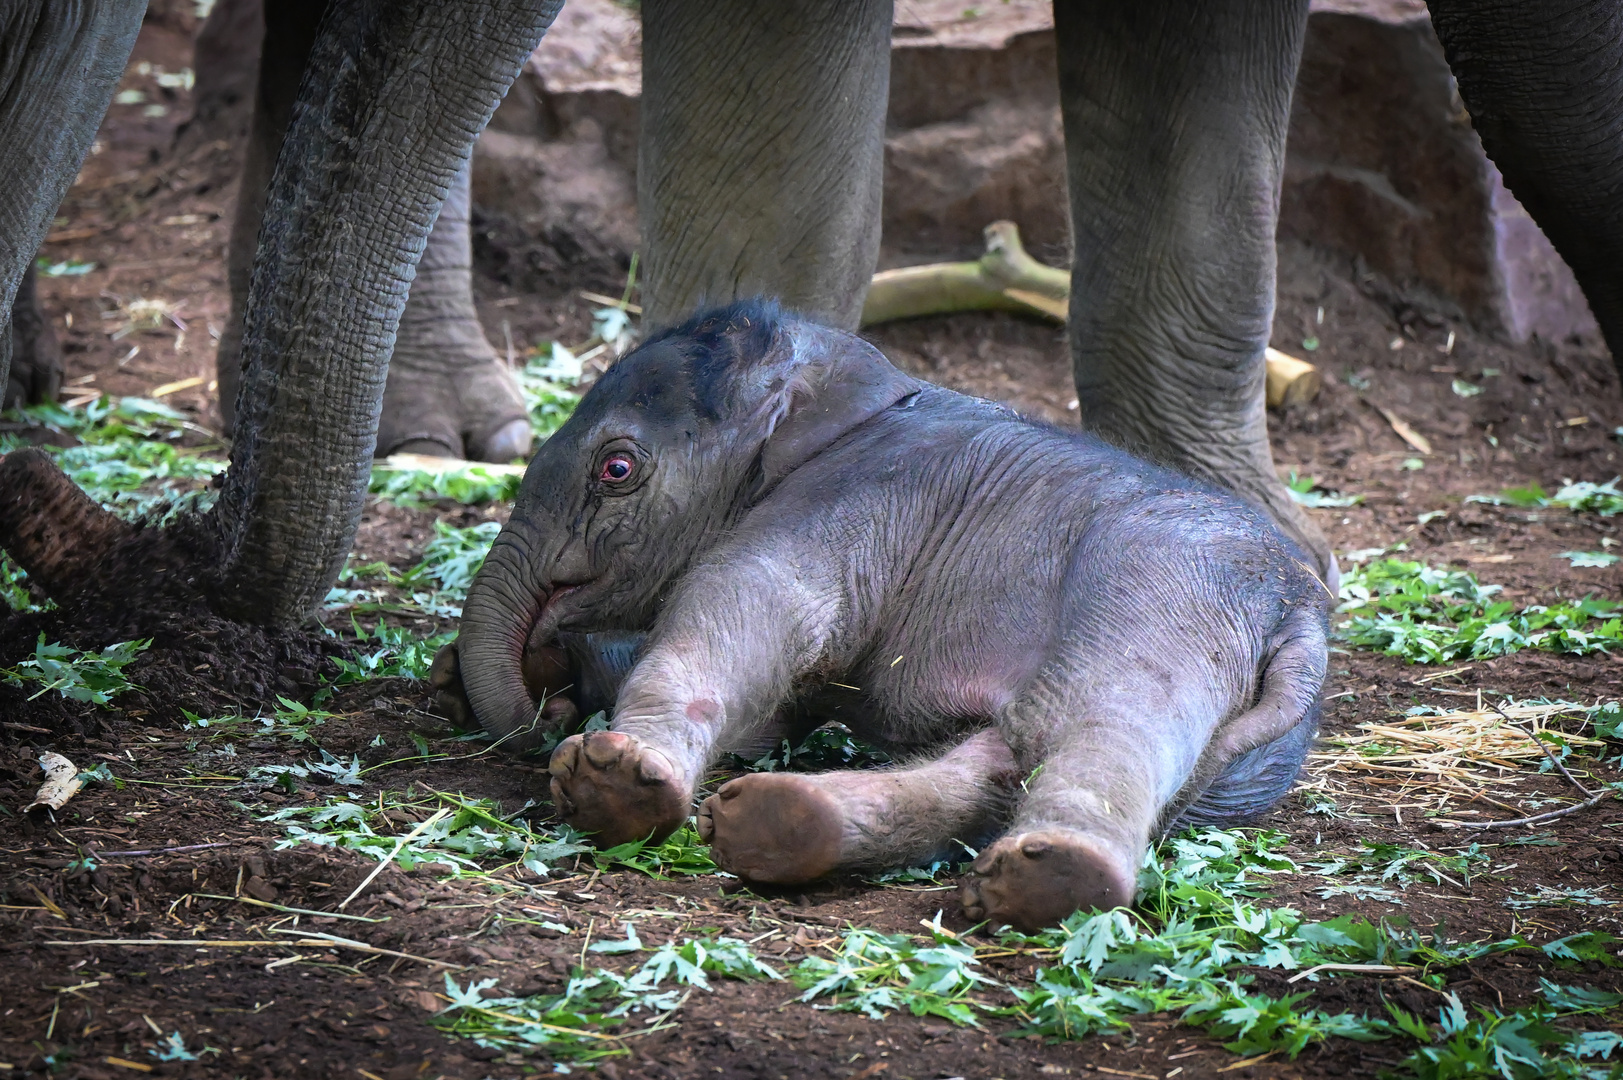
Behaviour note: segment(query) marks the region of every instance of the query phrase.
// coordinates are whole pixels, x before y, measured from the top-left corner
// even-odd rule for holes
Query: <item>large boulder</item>
[[[1569,270],[1503,184],[1472,129],[1421,0],[1313,0],[1291,121],[1280,220],[1280,234],[1343,252],[1416,294],[1517,339],[1595,332],[1593,321]],[[1051,8],[1047,0],[1014,0],[967,9],[961,0],[911,0],[896,6],[886,140],[883,264],[975,255],[987,222],[1015,220],[1033,253],[1055,264],[1067,259],[1069,231]],[[623,264],[637,244],[634,197],[640,80],[640,25],[633,11],[612,0],[570,0],[475,149],[474,197],[482,212],[536,240],[526,258],[533,270],[592,259]]]
[[[1501,180],[1472,127],[1421,0],[1314,0],[1292,112],[1279,233],[1352,254],[1386,277],[1425,292],[1482,326],[1522,340],[1536,333],[1550,339],[1597,329],[1573,275]]]

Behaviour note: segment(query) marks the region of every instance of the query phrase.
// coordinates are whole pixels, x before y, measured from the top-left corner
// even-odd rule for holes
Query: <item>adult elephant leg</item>
[[[1623,371],[1623,121],[1623,9],[1605,0],[1577,0],[1554,7],[1531,0],[1433,0],[1427,6],[1474,126],[1506,182],[1575,273],[1619,369]]]
[[[390,364],[377,445],[379,455],[400,451],[492,461],[507,461],[530,454],[533,435],[524,401],[512,373],[496,358],[479,321],[471,290],[470,167],[465,165],[452,185],[428,241],[404,311]]]
[[[1176,464],[1197,476],[1223,484],[1262,508],[1313,557],[1322,576],[1334,576],[1334,558],[1321,532],[1291,498],[1275,473],[1266,428],[1264,351],[1270,335],[1276,270],[1275,231],[1289,111],[1308,7],[1306,0],[1214,0],[1197,4],[1166,0],[1056,0],[1055,19],[1074,241],[1069,327],[1082,424],[1115,443]]]
[[[285,625],[301,621],[327,593],[348,552],[363,504],[376,439],[388,361],[417,262],[445,197],[469,159],[474,140],[554,17],[560,0],[350,0],[330,6],[313,48],[269,192],[244,320],[242,377],[232,459],[214,516],[224,548],[212,597],[218,610],[244,621]]]
[[[54,400],[62,380],[61,352],[56,336],[39,302],[36,268],[30,265],[22,278],[12,309],[12,364],[8,383],[4,387],[2,404],[7,407]]]
[[[9,384],[12,348],[11,313],[25,273],[44,239],[54,212],[74,179],[93,140],[139,31],[145,5],[127,0],[87,0],[77,3],[48,0],[20,0],[0,7],[0,143],[7,151],[0,154],[0,395]]]
[[[781,2],[645,0],[643,109],[638,169],[638,205],[646,268],[644,304],[649,326],[672,324],[700,305],[760,294],[777,295],[789,308],[830,325],[855,329],[879,248],[884,126],[888,95],[892,0],[785,0]]]
[[[400,450],[504,462],[528,454],[532,436],[522,396],[511,373],[496,358],[483,333],[472,298],[467,164],[451,187],[420,262],[399,327],[381,417],[377,450],[384,454]],[[218,353],[217,367],[222,415],[229,429],[234,419],[250,273],[260,234],[267,188],[287,129],[326,0],[290,0],[265,6],[266,25],[250,140],[227,263],[234,309]]]

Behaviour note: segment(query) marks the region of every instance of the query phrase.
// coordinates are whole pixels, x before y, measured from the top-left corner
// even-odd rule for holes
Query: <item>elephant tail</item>
[[[1320,696],[1328,664],[1327,621],[1321,608],[1297,609],[1288,616],[1262,674],[1261,689],[1255,704],[1219,729],[1207,751],[1206,760],[1217,763],[1216,775],[1202,788],[1192,785],[1197,793],[1185,802],[1165,830],[1170,833],[1191,826],[1229,827],[1255,819],[1285,796],[1299,777],[1307,754],[1317,734],[1321,716]]]

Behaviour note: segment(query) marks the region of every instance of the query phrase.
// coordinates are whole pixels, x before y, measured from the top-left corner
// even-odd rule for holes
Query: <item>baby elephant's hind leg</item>
[[[971,842],[995,828],[1009,807],[1017,776],[1012,756],[997,731],[976,733],[936,760],[909,767],[883,770],[850,770],[819,774],[757,773],[728,782],[699,808],[699,828],[718,866],[749,881],[784,884],[807,882],[838,870],[876,869],[919,864],[942,852],[954,840]]]

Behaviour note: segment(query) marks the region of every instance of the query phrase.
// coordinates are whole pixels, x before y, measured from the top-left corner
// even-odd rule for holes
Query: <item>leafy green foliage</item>
[[[522,478],[519,474],[471,462],[452,464],[432,469],[411,468],[375,462],[368,490],[380,498],[407,507],[420,507],[439,498],[467,505],[477,505],[500,501],[510,501],[516,497]]]
[[[663,878],[674,874],[699,875],[715,873],[717,869],[709,854],[709,847],[701,841],[696,830],[689,823],[660,843],[651,845],[645,841],[632,841],[593,853],[592,858],[601,869],[619,866],[634,870],[655,878]]]
[[[855,737],[849,728],[836,722],[824,725],[814,730],[797,747],[784,740],[780,747],[753,761],[737,755],[730,756],[732,766],[741,770],[763,772],[818,772],[844,768],[876,768],[891,764],[893,759],[884,751]]]
[[[462,528],[435,521],[436,536],[425,549],[421,562],[402,573],[381,562],[359,566],[347,565],[340,575],[339,586],[330,591],[324,606],[328,610],[348,610],[355,614],[377,613],[418,614],[442,618],[458,618],[470,584],[500,530],[500,523],[490,522]],[[365,581],[401,591],[410,590],[406,599],[395,600],[381,588],[359,589],[342,587],[346,584]]]
[[[382,859],[392,851],[400,837],[409,834],[415,825],[430,818],[441,803],[452,810],[406,844],[394,860],[405,870],[428,862],[450,865],[460,874],[482,874],[481,860],[499,859],[503,865],[519,864],[537,874],[547,874],[552,864],[590,850],[575,833],[553,834],[535,829],[516,819],[518,815],[502,816],[493,801],[454,795],[415,800],[385,793],[364,804],[341,796],[318,806],[285,808],[259,820],[283,824],[288,834],[276,844],[279,850],[306,844],[347,849]]]
[[[535,350],[516,375],[528,408],[532,427],[538,439],[547,439],[568,419],[581,397],[570,389],[577,384],[582,374],[581,361],[563,345],[552,343]]]
[[[37,683],[40,687],[29,701],[55,689],[63,698],[105,706],[118,694],[136,688],[125,675],[124,669],[151,645],[150,639],[115,644],[96,652],[81,651],[56,643],[47,644],[43,632],[39,637],[33,657],[20,662],[13,669],[0,669],[0,674],[9,685],[23,689]]]
[[[994,946],[977,949],[934,923],[927,941],[857,929],[849,930],[832,958],[810,957],[790,973],[806,999],[877,1017],[902,1009],[978,1026],[991,1017],[1015,1020],[1021,1033],[1065,1040],[1124,1026],[1132,1016],[1169,1011],[1220,1039],[1234,1053],[1282,1052],[1289,1056],[1331,1037],[1376,1041],[1409,1035],[1423,1044],[1405,1065],[1421,1075],[1441,1078],[1498,1073],[1510,1080],[1536,1075],[1518,1070],[1537,1053],[1549,1075],[1594,1077],[1578,1059],[1610,1053],[1609,1032],[1564,1032],[1551,1021],[1613,1007],[1609,992],[1561,986],[1544,991],[1549,1005],[1507,1016],[1447,1017],[1439,1030],[1397,1009],[1388,1017],[1303,1009],[1306,992],[1275,998],[1252,990],[1254,968],[1303,969],[1326,963],[1404,965],[1435,971],[1499,952],[1529,947],[1522,938],[1464,943],[1447,938],[1442,928],[1426,937],[1399,921],[1370,922],[1356,915],[1309,923],[1296,910],[1253,905],[1266,876],[1296,870],[1296,863],[1271,848],[1286,839],[1278,833],[1205,830],[1170,839],[1148,858],[1140,876],[1138,911],[1077,912],[1055,929],[1032,935],[1004,931]],[[1397,877],[1440,869],[1463,872],[1475,860],[1471,851],[1454,861],[1435,854],[1367,845],[1357,860]],[[1042,960],[1030,985],[1004,985],[978,969],[983,956],[1012,954]],[[1552,957],[1594,957],[1614,942],[1609,935],[1576,935],[1544,947]]]
[[[1556,557],[1568,559],[1571,566],[1575,568],[1602,568],[1610,566],[1618,562],[1621,556],[1604,552],[1569,551],[1559,553]]]
[[[1587,963],[1599,963],[1607,967],[1623,966],[1623,962],[1613,951],[1623,940],[1609,933],[1597,931],[1586,931],[1554,940],[1541,947],[1542,951],[1560,965],[1574,966]]]
[[[1437,1080],[1496,1075],[1508,1080],[1532,1080],[1536,1077],[1568,1077],[1594,1080],[1623,1073],[1623,1066],[1609,1069],[1581,1064],[1583,1059],[1609,1057],[1623,1042],[1615,1032],[1566,1032],[1550,1023],[1559,1016],[1595,1011],[1592,1002],[1602,992],[1555,986],[1546,982],[1543,989],[1552,1007],[1537,1006],[1506,1014],[1479,1005],[1471,1018],[1456,994],[1447,993],[1435,1027],[1389,1003],[1395,1025],[1422,1045],[1399,1065],[1421,1080]]]
[[[419,680],[427,678],[435,653],[456,637],[454,630],[419,639],[409,629],[380,623],[371,632],[358,625],[354,626],[358,651],[353,659],[333,658],[339,672],[333,683],[340,686],[379,678],[400,677]]]
[[[1587,482],[1567,482],[1551,497],[1538,485],[1506,489],[1498,495],[1469,495],[1465,501],[1499,505],[1509,505],[1521,507],[1563,507],[1575,512],[1592,512],[1604,516],[1614,516],[1623,511],[1623,492],[1616,487],[1621,477],[1602,484]]]
[[[463,528],[451,526],[441,521],[434,521],[435,537],[425,548],[421,562],[406,575],[407,581],[426,577],[438,582],[440,591],[458,601],[465,600],[468,589],[502,527],[500,522],[487,522]]]
[[[1623,609],[1610,602],[1590,599],[1547,606],[1537,605],[1517,610],[1514,604],[1492,599],[1501,587],[1481,585],[1471,573],[1426,567],[1418,562],[1384,559],[1349,567],[1342,576],[1340,613],[1352,616],[1337,627],[1341,637],[1350,643],[1418,663],[1444,663],[1463,658],[1488,658],[1530,648],[1581,655],[1623,643]]]
[[[1319,478],[1315,477],[1298,476],[1295,470],[1291,470],[1286,481],[1286,487],[1293,500],[1302,505],[1311,508],[1342,508],[1363,504],[1364,495],[1346,495],[1321,489]]]
[[[974,991],[1002,985],[980,971],[975,949],[941,927],[939,913],[930,928],[931,940],[922,946],[909,936],[858,929],[849,930],[831,960],[812,955],[799,963],[791,978],[802,991],[802,1002],[827,997],[830,1003],[817,1007],[846,1011],[858,1011],[876,1020],[903,1008],[916,1016],[933,1015],[964,1025],[981,1026],[975,1013],[987,1010],[968,996]]]
[[[74,260],[68,260],[53,262],[45,258],[38,258],[35,263],[40,274],[49,277],[82,276],[91,272],[96,268],[97,263]]]
[[[1310,871],[1323,876],[1352,875],[1356,884],[1377,881],[1405,888],[1412,883],[1423,881],[1438,885],[1448,882],[1459,887],[1469,887],[1472,865],[1488,863],[1489,857],[1475,844],[1461,854],[1447,855],[1428,850],[1407,848],[1390,843],[1363,841],[1359,850],[1350,854],[1338,854],[1323,862],[1310,864]]]
[[[334,717],[332,713],[309,707],[283,696],[278,696],[279,708],[250,717],[235,715],[220,717],[204,717],[185,709],[181,709],[187,729],[208,733],[212,737],[225,737],[245,735],[286,737],[295,742],[314,742],[314,730]]]
[[[6,552],[0,551],[0,597],[13,612],[33,612],[46,610],[47,606],[35,603],[27,585],[27,574],[7,557]]]
[[[435,1025],[447,1033],[474,1039],[480,1045],[505,1051],[540,1052],[556,1059],[588,1061],[628,1053],[616,1032],[632,1015],[643,1012],[666,1014],[633,1033],[662,1030],[667,1016],[680,1008],[691,991],[712,992],[711,976],[740,980],[779,979],[783,976],[753,955],[745,942],[731,937],[686,939],[663,945],[629,975],[601,968],[589,972],[577,967],[562,994],[492,998],[482,996],[497,980],[487,979],[461,988],[446,974],[446,991],[451,1004],[434,1018]],[[643,946],[628,923],[628,940],[609,945],[631,944],[631,948],[595,950],[601,952],[640,951]]]
[[[190,423],[184,414],[155,401],[138,398],[102,398],[78,410],[51,403],[20,409],[7,414],[20,421],[76,437],[80,445],[69,447],[44,446],[64,472],[93,498],[124,517],[164,521],[183,511],[205,509],[214,496],[207,484],[227,467],[226,461],[175,445]],[[11,436],[0,436],[0,454],[25,444]]]

